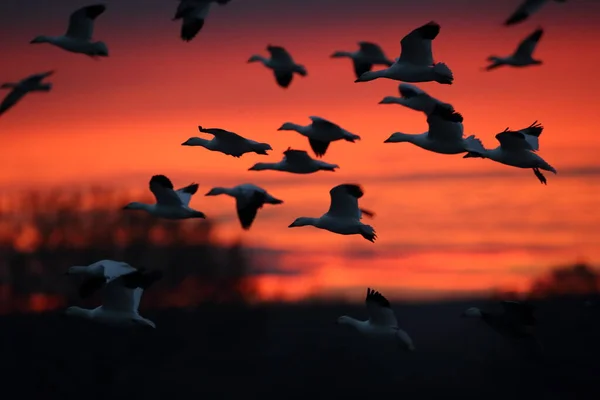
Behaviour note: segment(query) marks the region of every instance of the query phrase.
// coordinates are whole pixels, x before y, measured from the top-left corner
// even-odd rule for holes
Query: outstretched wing
[[[179,197],[184,205],[189,205],[192,195],[196,193],[199,187],[199,185],[195,183],[194,183],[182,188],[176,190],[176,193]]]
[[[536,320],[533,314],[533,308],[530,304],[514,301],[501,301],[501,304],[505,312],[513,321],[523,325],[531,326],[536,324]]]
[[[428,136],[437,140],[458,141],[462,139],[463,135],[463,118],[461,114],[455,111],[450,107],[440,104],[436,104],[431,114],[427,118],[428,126],[429,124]]]
[[[278,63],[285,64],[295,64],[291,56],[286,49],[280,46],[274,46],[270,45],[266,47],[271,56],[272,60]]]
[[[353,59],[353,66],[355,74],[355,75],[358,79],[362,74],[371,70],[373,66],[373,64],[366,62],[362,61],[358,61],[355,59]]]
[[[236,196],[236,208],[239,220],[241,225],[244,230],[250,229],[259,209],[263,207],[267,195],[265,191],[256,190],[246,197],[241,198]]]
[[[81,40],[88,41],[92,39],[94,27],[94,20],[106,10],[106,5],[102,4],[97,4],[80,8],[71,14],[67,31],[65,36]]]
[[[180,206],[184,204],[181,199],[179,195],[175,192],[173,185],[169,178],[163,175],[155,175],[150,179],[149,186],[150,190],[154,195],[156,199],[157,204],[168,206]]]
[[[219,140],[231,141],[235,141],[246,140],[245,138],[233,132],[218,128],[203,128],[202,126],[198,126],[199,132],[207,133],[212,135]]]
[[[282,87],[285,88],[289,87],[293,79],[293,72],[288,70],[284,70],[276,69],[273,71],[277,84]]]
[[[440,32],[440,25],[432,20],[430,22],[420,27],[415,29],[407,35],[401,40],[401,53],[398,61],[421,66],[430,66],[434,64],[434,61],[432,51],[432,42]]]
[[[385,59],[385,55],[382,50],[380,46],[374,43],[361,41],[362,42],[358,42],[358,44],[362,53],[372,58],[378,58]]]
[[[525,0],[511,15],[504,23],[504,25],[509,26],[523,21],[531,15],[536,12],[545,4],[547,0]]]
[[[31,75],[26,78],[21,82],[27,84],[35,83],[39,83],[44,79],[52,75],[56,71],[49,71],[45,72]]]
[[[528,127],[523,129],[517,130],[525,135],[525,139],[531,147],[531,151],[539,151],[539,137],[543,131],[543,126],[536,121]]]
[[[317,116],[310,116],[309,119],[311,119],[313,127],[316,129],[323,131],[334,131],[336,132],[342,129],[340,126],[332,122]]]
[[[365,301],[369,317],[369,322],[374,325],[389,327],[398,327],[397,319],[392,309],[389,301],[379,292],[369,288],[367,288],[367,293]]]
[[[302,164],[310,162],[312,159],[308,154],[306,151],[300,150],[296,150],[289,148],[284,152],[285,159],[289,162],[293,164]]]
[[[526,137],[522,132],[518,131],[510,131],[507,127],[503,132],[499,133],[495,136],[498,141],[503,149],[508,150],[532,150],[533,152],[533,147]]]
[[[517,58],[529,57],[532,55],[539,41],[543,35],[543,29],[539,28],[532,33],[520,43],[513,56]]]
[[[362,197],[364,193],[360,185],[354,184],[342,184],[335,187],[330,190],[330,206],[327,214],[332,217],[341,218],[352,218],[359,219],[360,212],[358,205],[358,199]]]

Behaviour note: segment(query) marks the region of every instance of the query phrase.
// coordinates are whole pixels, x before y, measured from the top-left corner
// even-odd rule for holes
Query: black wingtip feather
[[[434,21],[431,21],[426,24],[418,28],[417,27],[417,31],[422,38],[428,40],[432,40],[436,38],[440,31],[440,25]]]
[[[166,188],[170,189],[174,189],[174,188],[173,184],[169,178],[164,175],[153,175],[150,181],[150,185],[159,185]]]
[[[436,115],[443,119],[451,122],[462,123],[463,121],[463,116],[452,108],[441,104],[436,104],[432,113],[434,115]]]
[[[163,273],[159,270],[155,270],[147,271],[144,269],[139,269],[131,273],[122,276],[124,286],[131,289],[139,288],[146,289],[150,287],[154,283],[159,280],[163,277]]]
[[[370,288],[367,288],[367,295],[365,301],[368,302],[373,302],[377,304],[382,307],[391,308],[391,304],[390,303],[381,293]]]
[[[97,18],[100,15],[106,10],[106,5],[104,4],[94,4],[96,5],[92,5],[85,7],[86,18],[87,17],[93,19]]]
[[[200,32],[204,25],[205,21],[204,19],[197,19],[192,23],[182,24],[181,33],[181,39],[188,42],[190,41]]]
[[[357,198],[361,198],[364,194],[364,191],[363,191],[361,186],[357,184],[345,184],[343,185],[342,185],[347,192],[352,196]]]
[[[90,277],[81,284],[79,288],[79,294],[80,298],[85,299],[92,295],[103,286],[106,282],[106,277]]]
[[[419,92],[415,91],[414,89],[410,87],[406,87],[405,85],[401,84],[399,86],[399,91],[402,97],[409,98],[415,97],[415,96],[419,95]]]
[[[199,184],[195,183],[193,183],[186,187],[181,190],[185,193],[191,194],[195,194],[197,191],[199,187]]]
[[[529,15],[526,13],[520,12],[522,13],[516,13],[514,14],[505,21],[504,25],[507,26],[513,25],[523,21],[528,18]]]
[[[326,152],[329,146],[330,142],[326,142],[318,141],[313,139],[309,139],[309,143],[313,151],[317,157],[322,157]]]

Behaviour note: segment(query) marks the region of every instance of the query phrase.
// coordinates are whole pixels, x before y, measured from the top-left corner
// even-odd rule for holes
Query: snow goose
[[[132,272],[122,274],[110,279],[104,277],[105,286],[104,284],[102,305],[93,309],[87,309],[75,306],[69,307],[64,312],[66,316],[69,316],[89,319],[95,322],[116,326],[127,327],[147,327],[156,328],[154,322],[140,316],[138,311],[139,305],[143,291],[149,287],[163,275],[158,271],[153,271],[149,274],[134,269]],[[94,275],[98,281],[103,279],[101,272]],[[90,286],[97,286],[97,284],[93,284]]]
[[[94,58],[100,56],[108,57],[108,49],[105,43],[101,42],[91,42],[92,38],[95,19],[106,10],[105,4],[97,4],[80,8],[71,14],[67,31],[63,36],[50,36],[42,35],[33,39],[30,43],[49,43],[68,51],[75,53],[85,54]]]
[[[289,228],[307,226],[312,226],[342,235],[348,235],[359,234],[367,240],[373,243],[376,239],[376,232],[372,226],[363,224],[360,220],[363,214],[372,217],[374,213],[358,207],[358,199],[364,195],[362,188],[356,184],[342,184],[335,187],[330,190],[330,206],[328,211],[319,218],[309,217],[299,217],[287,227]]]
[[[384,53],[380,46],[374,43],[362,41],[358,42],[359,50],[353,52],[343,51],[335,51],[331,56],[331,58],[350,58],[353,63],[354,71],[356,78],[360,78],[363,73],[371,70],[374,65],[383,65],[390,67],[393,63]]]
[[[538,11],[542,6],[548,2],[548,0],[525,0],[517,9],[504,23],[505,26],[508,26],[516,24],[525,20]],[[567,0],[554,0],[555,2],[560,3],[565,3]]]
[[[209,134],[214,136],[211,140],[197,137],[192,137],[181,144],[184,146],[200,146],[212,151],[216,151],[228,155],[239,158],[246,153],[254,153],[262,155],[268,155],[267,151],[273,149],[268,143],[262,143],[247,139],[233,132],[218,128],[205,128],[198,126],[200,132]]]
[[[105,285],[122,276],[124,286],[133,289],[137,287],[146,287],[162,277],[162,272],[157,270],[151,271],[142,268],[138,269],[133,267],[127,263],[119,261],[105,259],[86,266],[71,266],[65,273],[65,275],[83,275],[87,279],[80,285],[79,292],[80,297],[85,298],[90,296]]]
[[[550,171],[556,174],[556,170],[537,154],[535,152],[539,150],[539,137],[544,128],[536,121],[528,127],[517,131],[511,131],[507,127],[503,132],[499,133],[495,136],[500,145],[494,149],[485,149],[477,151],[470,151],[462,158],[487,158],[500,163],[511,166],[521,168],[533,169],[535,176],[539,179],[542,184],[546,184],[547,180],[540,170]]]
[[[156,204],[148,204],[137,202],[131,202],[122,209],[127,210],[143,210],[154,216],[167,219],[177,219],[206,218],[204,213],[195,210],[189,207],[191,196],[197,192],[199,185],[194,183],[182,188],[175,190],[173,185],[169,178],[163,175],[153,175],[149,182],[149,187],[156,199]]]
[[[249,58],[248,63],[256,62],[260,62],[268,68],[273,70],[277,84],[283,88],[287,88],[292,81],[294,72],[302,76],[306,76],[307,74],[306,68],[302,65],[295,63],[288,51],[282,47],[269,45],[266,47],[270,54],[271,58],[269,59],[259,55],[253,55]]]
[[[428,115],[432,113],[436,105],[440,105],[448,108],[449,109],[453,109],[453,105],[441,101],[431,96],[421,89],[413,85],[406,83],[400,83],[398,89],[401,97],[387,96],[382,99],[378,104],[398,104],[407,107],[416,111],[420,111]]]
[[[385,339],[384,338],[392,339],[397,342],[401,348],[410,351],[416,350],[412,340],[406,331],[399,328],[395,314],[391,308],[390,302],[379,292],[367,287],[367,293],[365,301],[366,306],[369,316],[368,320],[362,321],[345,315],[338,318],[337,324],[348,325],[354,328],[360,333],[366,336]]]
[[[215,196],[225,194],[235,198],[236,202],[237,215],[241,225],[244,230],[249,230],[257,214],[258,210],[262,208],[264,204],[271,204],[275,205],[284,203],[271,195],[264,189],[252,184],[242,184],[231,188],[219,187],[212,188],[205,196]]]
[[[46,72],[32,75],[15,83],[5,83],[0,86],[1,89],[12,89],[0,104],[0,115],[1,115],[11,108],[24,97],[27,93],[39,91],[40,92],[49,92],[52,88],[52,83],[42,83],[43,80],[53,74],[54,70]]]
[[[310,157],[306,151],[288,148],[287,150],[283,152],[284,157],[281,161],[274,163],[257,163],[248,169],[251,171],[257,171],[268,170],[281,171],[299,174],[310,174],[321,170],[334,172],[339,166],[336,164],[331,164],[320,160],[316,160]]]
[[[516,67],[522,67],[532,65],[538,65],[542,64],[542,60],[536,60],[532,58],[533,53],[538,43],[543,35],[543,29],[539,28],[532,33],[520,43],[515,52],[511,55],[506,57],[491,56],[487,59],[492,63],[485,68],[486,72],[492,70],[504,65]]]
[[[181,19],[183,20],[180,35],[181,39],[188,42],[192,40],[200,31],[203,27],[211,7],[212,3],[217,3],[221,5],[227,4],[231,0],[180,0],[175,16],[173,17],[173,21]]]
[[[277,131],[291,130],[295,131],[308,138],[310,146],[317,157],[322,157],[326,152],[331,142],[339,140],[345,140],[353,143],[357,140],[361,140],[360,136],[354,134],[342,128],[338,125],[323,118],[316,116],[310,116],[311,124],[304,126],[289,122],[284,123]]]
[[[451,71],[447,65],[443,63],[434,63],[432,48],[432,41],[438,36],[440,29],[440,25],[433,21],[415,29],[407,35],[401,41],[401,53],[392,66],[388,68],[375,71],[368,71],[363,73],[355,82],[365,82],[374,80],[380,78],[384,78],[408,82],[430,82],[434,81],[443,84],[452,84],[454,79]]]
[[[428,132],[417,134],[410,134],[399,132],[394,133],[383,143],[393,143],[408,142],[413,144],[426,150],[442,154],[457,154],[472,151],[483,151],[484,147],[479,139],[474,134],[467,137],[463,137],[464,128],[462,123],[463,119],[462,115],[452,109],[437,103],[431,113],[427,118],[429,128]]]
[[[534,332],[535,328],[536,320],[533,312],[533,308],[530,304],[516,301],[501,301],[502,311],[498,312],[485,311],[475,307],[468,308],[460,315],[465,318],[475,318],[480,319],[495,331],[507,338],[516,339],[524,339],[537,346],[538,350],[542,350],[541,344],[537,339]]]

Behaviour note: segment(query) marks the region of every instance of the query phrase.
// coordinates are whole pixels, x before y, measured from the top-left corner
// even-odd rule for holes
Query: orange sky
[[[315,19],[309,10],[295,17],[281,7],[270,11],[284,13],[283,19],[268,26],[266,17],[246,18],[248,5],[217,7],[196,40],[186,44],[178,39],[179,24],[170,21],[173,3],[136,15],[133,28],[127,27],[118,12],[133,14],[123,6],[112,6],[98,20],[95,37],[108,43],[111,57],[98,61],[45,45],[27,44],[37,34],[63,33],[66,17],[19,22],[0,46],[5,61],[0,66],[0,80],[14,81],[36,72],[56,68],[53,92],[30,95],[0,118],[3,149],[0,159],[0,183],[5,192],[18,188],[99,184],[130,188],[143,194],[152,173],[168,174],[178,187],[195,180],[202,186],[192,205],[224,220],[219,232],[224,239],[242,236],[253,245],[287,250],[285,264],[303,271],[296,277],[265,277],[262,284],[265,295],[300,296],[369,284],[405,290],[482,290],[496,285],[523,286],[528,279],[548,266],[582,257],[598,262],[599,178],[600,123],[595,116],[599,88],[594,61],[583,57],[600,40],[598,26],[576,22],[592,20],[598,4],[550,5],[530,21],[507,29],[499,24],[514,5],[479,10],[435,7],[431,0],[421,9],[406,10],[377,0],[368,11],[353,3],[341,22],[332,9]],[[427,128],[424,115],[398,106],[377,104],[382,97],[397,94],[397,82],[384,79],[355,85],[350,61],[328,58],[334,50],[353,50],[358,40],[378,41],[391,58],[398,57],[400,37],[433,18],[443,26],[434,44],[435,59],[447,63],[455,74],[455,85],[420,84],[428,93],[453,104],[464,117],[465,133],[476,133],[487,146],[496,146],[494,135],[507,127],[522,128],[537,120],[544,125],[540,154],[560,172],[548,178],[548,187],[541,186],[530,171],[520,171],[485,160],[471,160],[429,153],[408,144],[382,144],[391,132],[423,133]],[[307,124],[309,114],[328,118],[362,137],[360,143],[333,143],[323,160],[341,165],[337,172],[302,176],[246,170],[257,161],[278,161],[287,147],[309,150],[307,140],[294,133],[275,130],[285,121]],[[366,187],[365,205],[379,213],[373,222],[379,237],[377,244],[305,228],[290,230],[286,226],[297,216],[319,215],[327,208],[329,187],[345,182],[360,182]],[[243,234],[234,218],[233,199],[202,197],[210,187],[248,182],[259,184],[287,202],[282,206],[264,208],[251,232]],[[179,146],[189,136],[196,136],[198,125],[228,129],[272,145],[271,156],[246,155],[239,159],[200,149]],[[287,91],[277,87],[271,72],[260,65],[245,63],[251,54],[265,54],[267,43],[282,45],[308,70],[307,78],[296,77]],[[538,24],[547,29],[535,55],[545,62],[541,67],[481,72],[487,56],[509,54]],[[10,11],[0,6],[4,30],[26,16],[25,8]],[[370,262],[343,254],[347,247],[369,251]],[[515,266],[533,266],[527,273],[511,273]],[[487,270],[468,273],[472,263]],[[73,6],[52,11],[68,15]],[[492,242],[495,252],[479,249]],[[546,226],[553,223],[562,226],[556,232]],[[411,253],[403,258],[398,249]],[[436,273],[421,272],[435,267]],[[409,264],[413,269],[394,267]]]

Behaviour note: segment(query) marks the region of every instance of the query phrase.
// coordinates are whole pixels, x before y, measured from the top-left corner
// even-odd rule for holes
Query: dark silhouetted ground
[[[534,360],[515,352],[504,340],[480,321],[460,318],[460,314],[468,305],[486,306],[485,302],[395,305],[400,322],[413,338],[418,351],[411,353],[363,338],[346,326],[334,324],[340,314],[365,317],[365,307],[353,305],[273,305],[251,307],[206,305],[193,310],[145,310],[142,314],[157,322],[157,330],[131,331],[101,326],[84,321],[68,319],[57,313],[5,316],[0,318],[3,395],[43,399],[241,399],[336,399],[349,398],[443,399],[450,398],[511,399],[597,399],[599,394],[600,309],[584,306],[580,300],[537,303],[539,336],[546,349],[546,360]]]

